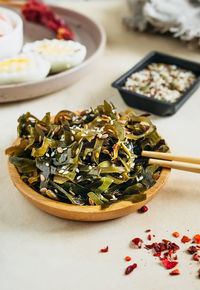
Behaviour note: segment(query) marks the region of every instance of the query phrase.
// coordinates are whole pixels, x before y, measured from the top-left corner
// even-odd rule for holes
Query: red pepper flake
[[[194,246],[190,246],[187,251],[191,254],[193,254],[197,252],[199,250]]]
[[[135,262],[134,264],[127,267],[125,271],[125,275],[129,275],[136,267],[137,269],[137,265]]]
[[[200,268],[198,271],[198,276],[200,279]]]
[[[177,267],[175,266],[179,263],[178,262],[172,261],[167,260],[169,259],[164,258],[160,258],[160,259],[165,267],[167,269],[171,269],[175,267]]]
[[[173,232],[173,236],[177,238],[181,235],[177,232]]]
[[[140,249],[142,246],[143,240],[139,238],[135,238],[131,241]]]
[[[153,256],[155,256],[160,257],[161,255],[161,253],[154,253]]]
[[[145,231],[147,233],[151,231],[152,230],[148,229]]]
[[[172,272],[168,273],[173,276],[174,275],[180,275],[180,271],[177,269],[173,270]]]
[[[144,213],[148,211],[148,207],[146,206],[141,207],[138,211],[140,213]]]
[[[131,257],[130,256],[126,256],[125,259],[126,261],[130,261],[131,259]]]
[[[198,234],[197,233],[194,237],[195,243],[200,244],[200,235]]]
[[[108,246],[107,246],[104,248],[100,249],[100,253],[101,252],[103,253],[108,252]]]
[[[176,260],[178,259],[177,254],[176,257],[175,255],[173,259]]]
[[[155,237],[155,235],[152,236]]]
[[[186,243],[192,240],[187,236],[184,235],[181,240],[182,243]]]
[[[193,260],[195,261],[199,261],[199,257],[197,253],[195,255],[194,253]]]
[[[148,236],[148,240],[151,240],[151,235],[149,234]]]

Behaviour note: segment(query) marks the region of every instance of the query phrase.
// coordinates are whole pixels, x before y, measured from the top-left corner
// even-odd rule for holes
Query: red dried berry
[[[148,207],[146,206],[141,207],[138,211],[140,213],[144,213],[148,211]]]
[[[182,243],[186,243],[192,240],[187,236],[183,236],[181,240]]]
[[[151,240],[151,235],[149,234],[148,236],[148,240]]]
[[[101,252],[103,253],[108,252],[108,246],[107,246],[104,248],[100,249],[100,253]]]
[[[197,253],[195,255],[194,253],[193,260],[198,261],[199,261],[199,257]]]
[[[127,267],[125,271],[125,275],[129,275],[136,267],[137,269],[137,265],[135,262],[134,264]]]
[[[161,262],[162,262],[166,269],[171,269],[175,267],[177,267],[175,266],[179,263],[178,262],[172,261],[167,260],[169,259],[164,258],[160,258]]]
[[[143,247],[142,246],[143,240],[139,238],[135,238],[131,241],[139,248]]]
[[[172,275],[179,275],[180,273],[181,272],[177,269],[174,270],[168,274]]]
[[[173,236],[177,238],[181,235],[177,232],[174,232],[173,235]]]
[[[194,239],[195,243],[200,244],[200,235],[198,234],[197,233],[194,237]]]
[[[130,256],[126,256],[125,259],[126,261],[130,261],[131,259],[131,257]]]

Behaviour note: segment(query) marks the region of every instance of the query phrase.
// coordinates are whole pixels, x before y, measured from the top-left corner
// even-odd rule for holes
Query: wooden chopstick
[[[155,158],[172,161],[177,161],[189,163],[200,164],[200,158],[192,157],[182,156],[178,156],[170,153],[166,153],[151,151],[142,151],[142,153],[141,155],[146,157]]]
[[[0,0],[0,5],[10,6],[14,7],[23,8],[25,4],[25,2],[16,1],[12,1]]]
[[[154,164],[159,165],[163,167],[170,168],[187,171],[198,173],[200,173],[200,158],[192,157],[180,156],[174,155],[170,153],[166,153],[147,151],[142,151],[141,155],[146,157],[150,157],[149,162],[149,164]],[[161,158],[159,159],[151,159],[153,158]],[[180,161],[178,162],[170,162],[172,161]]]
[[[200,173],[200,165],[194,164],[174,162],[168,161],[157,159],[149,159],[149,164],[154,164],[158,165],[162,167],[171,168],[179,170],[187,171],[196,173]]]

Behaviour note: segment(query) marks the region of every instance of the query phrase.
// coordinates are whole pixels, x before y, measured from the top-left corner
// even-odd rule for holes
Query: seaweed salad
[[[98,106],[94,109],[91,108],[80,112],[74,112],[66,110],[60,111],[55,117],[51,117],[49,112],[41,120],[29,113],[23,114],[18,120],[18,132],[19,140],[18,144],[10,147],[6,150],[6,154],[10,155],[9,160],[17,169],[23,181],[40,194],[46,197],[69,204],[80,205],[101,205],[102,208],[106,207],[113,203],[123,200],[129,200],[133,202],[138,202],[146,199],[145,191],[151,187],[159,177],[161,168],[156,165],[148,165],[148,158],[141,156],[141,150],[152,150],[166,152],[168,148],[157,132],[156,128],[145,115],[137,116],[133,111],[129,110],[123,113],[117,113],[113,104],[104,101],[104,104]]]

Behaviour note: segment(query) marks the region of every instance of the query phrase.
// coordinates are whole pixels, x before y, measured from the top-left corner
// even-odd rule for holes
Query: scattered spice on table
[[[131,257],[130,256],[126,256],[125,259],[125,261],[131,261]]]
[[[129,275],[136,267],[137,269],[137,264],[135,263],[127,267],[125,271],[125,275]]]
[[[107,250],[109,249],[107,245],[105,248],[100,249],[100,252],[104,253],[109,251]]]
[[[136,245],[139,249],[143,247],[142,246],[143,240],[139,238],[134,238],[132,241],[134,245]]]
[[[191,241],[191,239],[187,236],[184,235],[181,240],[182,243],[187,243]]]
[[[138,211],[140,213],[144,213],[148,211],[148,207],[146,206],[141,207]]]
[[[195,243],[200,244],[200,235],[198,234],[197,233],[194,237],[194,239]]]
[[[177,232],[173,232],[173,236],[177,238],[181,235]]]
[[[180,275],[180,273],[179,269],[174,269],[176,270],[171,271],[169,274],[173,276],[174,275]]]
[[[193,84],[196,79],[195,74],[185,69],[180,68],[175,65],[171,65],[162,63],[152,63],[142,70],[138,72],[133,73],[130,77],[128,77],[125,83],[124,89],[144,95],[148,97],[167,102],[171,103],[176,102],[187,89]]]
[[[153,256],[158,258],[163,266],[168,270],[173,269],[168,275],[173,276],[180,275],[180,272],[178,268],[174,269],[178,264],[178,260],[177,251],[180,250],[180,246],[175,243],[166,239],[162,239],[162,241],[160,242],[155,242],[151,244],[144,244],[144,245],[143,249],[150,250],[154,251],[152,253]],[[181,240],[187,240],[187,242],[191,242],[192,244],[187,250],[186,252],[192,255],[192,260],[198,262],[200,261],[200,257],[198,253],[199,250],[200,252],[199,239],[200,234],[196,234],[193,238],[193,240],[186,236],[183,236]],[[132,242],[137,248],[141,250],[142,249],[143,241],[142,239],[137,237],[132,240]],[[125,270],[125,275],[129,275],[137,266],[137,265],[138,264],[134,263],[133,264],[128,266]],[[126,262],[131,261],[131,257],[126,255],[125,260]],[[101,250],[102,252],[106,252],[108,247],[105,247],[107,248]],[[198,278],[200,278],[200,268],[198,271]],[[148,229],[144,232],[148,232],[152,230]],[[148,234],[147,239],[149,239],[149,235]],[[178,238],[176,235],[173,237]],[[193,244],[196,243],[196,245]]]

